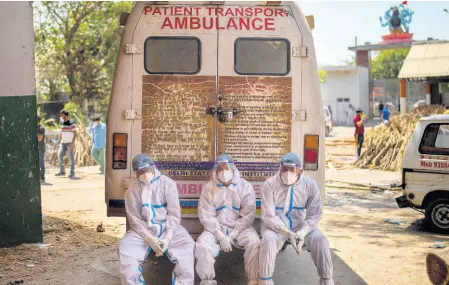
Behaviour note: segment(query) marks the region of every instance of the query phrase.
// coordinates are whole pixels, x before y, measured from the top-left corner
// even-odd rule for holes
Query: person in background
[[[381,113],[381,120],[385,125],[389,126],[390,114],[391,114],[389,109],[389,105],[386,104],[384,107],[384,108]]]
[[[320,278],[320,285],[334,285],[333,276],[333,265],[328,241],[318,227],[320,221],[322,217],[322,207],[320,190],[316,182],[311,178],[303,175],[303,167],[300,159],[295,153],[288,153],[282,157],[278,173],[267,180],[262,187],[261,196],[262,211],[261,220],[261,228],[262,240],[260,244],[259,259],[259,272],[260,276],[259,285],[274,285],[272,277],[275,267],[276,256],[287,240],[296,252],[300,256],[303,247],[307,248],[316,267]],[[295,267],[299,269],[299,259]]]
[[[380,116],[381,116],[382,112],[384,108],[384,105],[382,99],[379,103],[378,108]]]
[[[449,105],[445,105],[444,110],[444,114],[448,114],[449,116]]]
[[[101,123],[100,117],[94,117],[91,125],[89,129],[89,134],[92,139],[92,148],[91,153],[92,157],[95,161],[100,167],[100,174],[104,174],[105,157],[106,135],[106,125],[103,123]]]
[[[40,180],[41,184],[45,184],[45,133],[45,129],[41,124],[41,118],[38,114],[37,118],[38,124],[37,134],[38,142],[39,158],[40,176]]]
[[[74,148],[77,134],[76,130],[76,126],[74,121],[69,119],[69,113],[65,110],[61,110],[60,113],[61,128],[60,141],[59,155],[60,171],[54,176],[65,176],[64,158],[67,152],[69,153],[70,165],[71,168],[69,178],[75,178],[75,167]]]
[[[328,105],[329,112],[330,112],[331,120],[333,123],[333,118],[332,109],[330,105]]]
[[[363,144],[364,140],[364,130],[365,114],[364,116],[363,111],[361,108],[357,108],[359,109],[356,109],[356,114],[353,120],[355,129],[355,135],[354,133],[357,152],[357,158],[359,158],[360,157]]]

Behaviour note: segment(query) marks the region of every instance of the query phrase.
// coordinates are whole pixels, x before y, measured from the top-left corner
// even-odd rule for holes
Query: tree
[[[69,91],[74,102],[80,104],[85,98],[102,100],[110,94],[113,73],[120,40],[120,29],[118,22],[120,12],[129,12],[134,4],[130,2],[42,2],[35,5],[37,15],[35,24],[36,56],[38,91],[45,92],[51,97],[55,91]]]
[[[326,71],[322,70],[318,70],[319,80],[320,78],[320,83],[324,83],[326,80],[328,76],[328,73]]]
[[[371,60],[371,67],[372,71],[373,79],[377,80],[378,79],[397,79],[400,71],[402,67],[404,61],[409,51],[409,48],[403,48],[405,49],[382,50],[375,58]]]

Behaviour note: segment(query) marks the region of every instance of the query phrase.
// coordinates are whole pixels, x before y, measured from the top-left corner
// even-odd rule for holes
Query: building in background
[[[351,104],[355,109],[360,107],[367,113],[369,106],[369,77],[368,68],[360,66],[350,65],[343,66],[324,66],[319,69],[326,71],[328,76],[324,83],[321,83],[321,92],[324,105],[331,107],[334,125],[346,125],[351,124],[354,115],[350,107]]]

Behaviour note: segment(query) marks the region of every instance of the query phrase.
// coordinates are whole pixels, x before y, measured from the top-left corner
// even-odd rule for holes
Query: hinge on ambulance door
[[[308,119],[308,112],[305,110],[293,110],[292,119],[298,121],[307,121]]]
[[[142,118],[142,114],[141,110],[126,110],[125,109],[124,114],[125,119],[130,120],[141,120]]]
[[[130,54],[142,54],[142,45],[130,44],[126,44],[125,47],[125,53]]]
[[[127,179],[123,179],[122,182],[122,187],[126,190],[132,185],[133,181],[133,179],[129,179],[129,178]]]
[[[292,56],[295,57],[308,57],[309,53],[309,51],[308,47],[302,46],[300,47],[293,47],[292,50]]]

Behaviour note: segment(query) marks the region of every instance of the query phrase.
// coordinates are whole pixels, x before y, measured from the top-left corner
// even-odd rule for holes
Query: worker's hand
[[[159,242],[160,240],[153,236],[148,236],[146,239],[146,240],[150,245],[151,249],[155,252],[156,256],[160,256],[163,255],[164,251],[162,251],[162,249],[159,244]]]
[[[70,149],[70,151],[74,149],[74,143],[71,143],[68,148],[69,151]]]
[[[231,252],[232,250],[232,245],[233,243],[230,237],[225,235],[220,231],[217,231],[216,236],[220,244],[220,247],[222,251],[227,252]]]
[[[157,257],[158,255],[158,257],[163,255],[168,248],[169,241],[166,239],[160,239],[158,242],[159,245],[161,249],[162,253],[163,254],[156,254]]]

